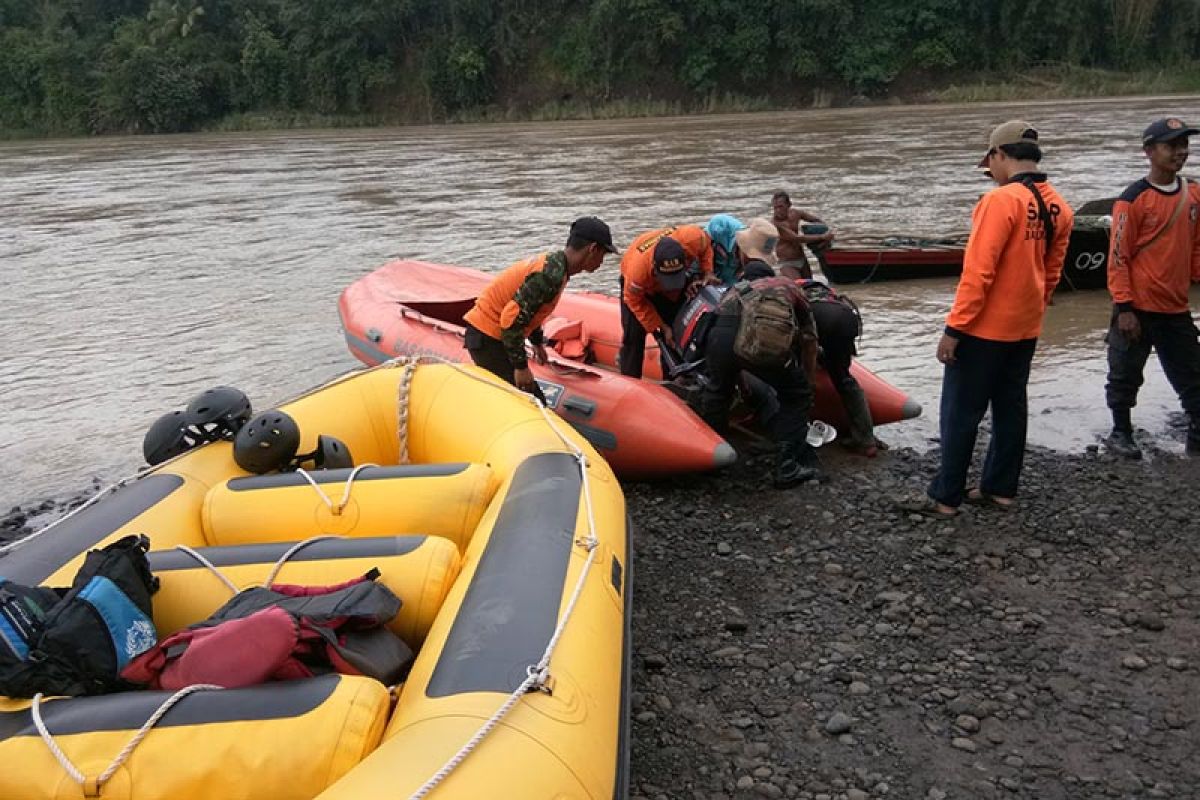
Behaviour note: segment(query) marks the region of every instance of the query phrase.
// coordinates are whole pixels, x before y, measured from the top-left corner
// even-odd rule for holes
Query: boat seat
[[[200,514],[206,543],[216,546],[300,540],[323,534],[362,537],[422,534],[447,538],[462,551],[470,539],[494,491],[491,468],[483,464],[453,463],[371,467],[362,468],[354,478],[348,502],[336,515],[330,505],[340,503],[352,469],[317,470],[309,473],[325,497],[296,472],[234,478],[214,486],[207,494]]]
[[[297,550],[278,571],[274,582],[312,586],[335,585],[362,575],[376,567],[380,572],[379,580],[402,600],[401,611],[387,626],[417,652],[421,646],[459,571],[461,559],[457,547],[445,538],[422,536],[316,539]],[[150,552],[148,558],[151,570],[160,580],[160,588],[153,598],[154,622],[160,638],[205,619],[232,597],[229,589],[215,574],[185,551],[174,549]],[[212,547],[195,549],[239,589],[264,584],[278,561],[296,542],[285,542]]]
[[[388,689],[372,678],[332,674],[303,680],[236,689],[203,691],[187,696],[171,707],[101,789],[102,800],[169,800],[206,796],[226,800],[310,800],[352,769],[378,746],[391,707]],[[42,702],[41,715],[57,745],[86,778],[94,778],[104,771],[140,727],[172,693],[164,691],[135,691],[101,696],[53,699]],[[65,772],[36,730],[28,700],[0,699],[0,797],[6,800],[55,800],[85,796],[80,786]]]

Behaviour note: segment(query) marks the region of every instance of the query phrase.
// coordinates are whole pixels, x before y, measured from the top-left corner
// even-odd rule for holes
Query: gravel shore
[[[1200,798],[1200,659],[1200,463],[1160,454],[1146,463],[1117,462],[1098,452],[1070,455],[1034,449],[1028,453],[1019,505],[1010,512],[969,508],[954,521],[930,521],[893,510],[896,496],[921,490],[936,466],[936,454],[897,450],[870,461],[825,451],[831,481],[779,492],[769,487],[769,459],[756,457],[724,474],[625,487],[634,524],[633,798],[864,800],[868,798]],[[0,539],[30,531],[79,500],[19,507],[0,520]]]
[[[729,474],[626,488],[635,530],[634,599],[633,798],[783,798],[838,800],[877,798],[1200,798],[1200,521],[1200,464],[1163,455],[1148,463],[1118,463],[1095,451],[1076,456],[1032,449],[1028,454],[1019,506],[1008,512],[970,508],[953,521],[933,521],[893,510],[896,495],[922,490],[936,466],[936,455],[902,450],[871,461],[828,457],[832,481],[785,491],[770,489],[765,458]]]

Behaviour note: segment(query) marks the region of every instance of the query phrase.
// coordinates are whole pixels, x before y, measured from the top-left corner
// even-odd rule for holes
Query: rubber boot
[[[821,476],[820,462],[814,449],[804,441],[780,443],[777,453],[773,481],[775,488],[788,488],[810,480],[819,480]]]
[[[873,458],[878,452],[878,443],[874,435],[873,422],[866,395],[860,386],[856,385],[838,388],[849,419],[849,435],[843,439],[843,446],[853,451]]]
[[[1119,457],[1130,460],[1138,460],[1142,458],[1142,452],[1133,438],[1131,431],[1115,427],[1104,442],[1110,452]]]

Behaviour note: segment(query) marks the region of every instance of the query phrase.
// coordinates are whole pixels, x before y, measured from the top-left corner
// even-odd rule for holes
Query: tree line
[[[45,133],[165,132],[188,130],[239,112],[302,112],[327,115],[377,114],[391,119],[438,120],[474,110],[531,108],[552,101],[600,103],[626,98],[669,99],[691,106],[722,94],[802,101],[814,91],[877,96],[920,81],[944,81],[947,75],[1010,74],[1046,62],[1124,70],[1193,65],[1200,59],[1200,0],[0,0],[0,128]]]

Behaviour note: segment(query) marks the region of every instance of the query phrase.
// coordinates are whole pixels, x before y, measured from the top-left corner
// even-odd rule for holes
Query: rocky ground
[[[782,797],[833,800],[876,798],[1200,798],[1200,462],[1160,455],[1145,463],[1119,463],[1096,451],[1076,456],[1034,450],[1028,455],[1020,505],[1011,512],[970,509],[954,521],[932,521],[893,510],[896,496],[920,490],[936,466],[936,453],[892,452],[872,461],[826,453],[830,482],[784,491],[770,489],[767,458],[753,459],[730,474],[626,487],[635,526],[632,797],[638,800]],[[35,529],[81,501],[77,498],[17,508],[0,520],[0,540]]]
[[[933,521],[893,510],[896,495],[921,490],[936,466],[936,455],[899,451],[874,460],[830,458],[832,478],[827,484],[777,492],[768,486],[766,460],[753,461],[737,474],[626,488],[635,525],[634,602],[633,798],[795,798],[818,800],[881,798],[1200,798],[1200,463],[1162,456],[1149,463],[1117,463],[1097,451],[1075,456],[1033,450],[1026,463],[1020,506],[1009,512],[970,509],[954,521]]]

